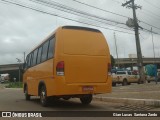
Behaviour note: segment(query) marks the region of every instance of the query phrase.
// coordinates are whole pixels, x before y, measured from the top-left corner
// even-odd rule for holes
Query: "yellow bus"
[[[111,68],[110,53],[108,45],[106,40],[102,33],[99,30],[85,27],[75,26],[62,26],[56,30],[44,40],[41,44],[36,47],[27,55],[26,59],[24,72],[23,77],[23,86],[26,100],[30,100],[30,96],[40,96],[40,101],[43,106],[47,106],[48,102],[50,98],[62,98],[66,100],[73,98],[80,98],[81,104],[88,104],[92,102],[92,97],[94,94],[107,93],[111,92],[111,87],[112,83],[111,78]]]

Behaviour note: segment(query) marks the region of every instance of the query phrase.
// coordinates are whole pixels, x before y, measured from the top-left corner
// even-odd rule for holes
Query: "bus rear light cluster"
[[[64,76],[64,61],[60,61],[59,63],[58,61],[56,68],[56,72],[58,76]]]

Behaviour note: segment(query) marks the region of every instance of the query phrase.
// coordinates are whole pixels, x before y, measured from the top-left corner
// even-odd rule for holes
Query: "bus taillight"
[[[60,61],[60,63],[59,61],[56,67],[56,71],[58,76],[64,76],[64,61]]]

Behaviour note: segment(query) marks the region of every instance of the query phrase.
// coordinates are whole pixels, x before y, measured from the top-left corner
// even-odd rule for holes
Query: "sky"
[[[133,18],[133,14],[132,10],[125,7],[122,7],[122,3],[126,3],[126,0],[71,0],[45,0],[45,2],[50,4],[46,6],[33,1],[37,0],[5,0],[13,3],[19,4],[50,13],[51,15],[45,13],[39,12],[0,0],[0,65],[5,64],[14,64],[18,62],[16,58],[20,58],[23,63],[24,57],[24,52],[27,54],[37,45],[42,41],[57,28],[60,26],[69,25],[82,26],[86,27],[95,28],[101,30],[104,35],[110,48],[110,53],[116,58],[115,39],[116,37],[117,43],[118,54],[119,58],[128,58],[130,54],[136,54],[136,46],[135,37],[133,29],[126,26],[125,24],[128,18]],[[152,26],[153,31],[159,34],[150,34],[152,33],[141,28],[139,32],[142,54],[142,56],[147,57],[154,57],[153,51],[152,36],[153,38],[154,48],[156,57],[160,57],[160,21],[160,0],[135,0],[135,4],[142,7],[136,10],[137,16],[138,21],[139,19],[139,26],[150,31]],[[78,11],[96,16],[96,18],[91,18],[85,15],[80,14],[76,15],[75,11],[70,11],[64,12],[64,9],[61,8],[57,9],[55,5],[51,6],[56,3],[64,6],[67,8],[71,8]],[[103,9],[103,11],[85,5],[80,3],[84,3],[98,8]],[[116,15],[105,11],[109,11],[121,15],[121,16]],[[93,24],[92,25],[84,24],[85,23]],[[104,18],[103,20],[97,17]],[[38,0],[43,2],[44,0]],[[121,17],[125,15],[127,17]],[[73,20],[67,20],[71,18]],[[118,32],[122,30],[124,32]],[[82,22],[80,23],[76,21]],[[114,36],[115,32],[115,38]]]

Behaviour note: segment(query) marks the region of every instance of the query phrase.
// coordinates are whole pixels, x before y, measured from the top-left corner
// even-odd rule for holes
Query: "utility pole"
[[[152,26],[151,29],[152,41],[153,49],[154,61],[153,63],[155,63],[155,48],[153,38]]]
[[[119,67],[119,60],[118,55],[117,42],[115,33],[114,31],[114,35],[115,45],[116,51],[117,61],[118,69]]]
[[[144,75],[143,62],[141,48],[139,36],[139,27],[142,28],[138,25],[138,21],[136,15],[136,10],[137,8],[141,8],[141,6],[139,6],[135,5],[134,0],[130,0],[130,1],[125,2],[127,3],[122,4],[123,8],[125,6],[129,8],[132,8],[133,12],[133,22],[135,33],[136,43],[137,55],[137,59],[138,69],[140,76],[141,79],[139,80],[142,82],[144,82],[145,78],[144,80]]]
[[[24,53],[24,64],[25,62],[25,51]]]

